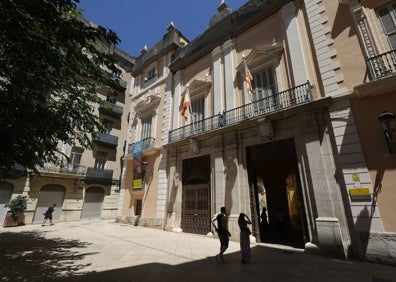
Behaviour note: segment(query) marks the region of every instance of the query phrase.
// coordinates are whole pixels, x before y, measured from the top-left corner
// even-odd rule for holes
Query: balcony
[[[150,137],[142,140],[142,151],[145,150],[147,150],[154,147],[155,142],[155,138],[151,137]],[[128,150],[128,154],[132,154],[133,152],[133,148],[135,143],[129,145]]]
[[[118,146],[118,138],[119,137],[108,134],[100,132],[98,132],[96,137],[94,138],[94,142],[99,145],[108,147],[115,148]]]
[[[113,174],[113,170],[103,169],[97,169],[92,167],[88,167],[86,172],[86,176],[84,180],[86,184],[102,184],[107,185],[112,183]]]
[[[176,142],[189,137],[205,133],[222,128],[236,124],[245,120],[267,115],[276,112],[291,108],[301,104],[306,103],[312,100],[312,91],[310,83],[308,81],[307,83],[285,91],[277,93],[273,95],[253,102],[245,105],[208,118],[198,122],[193,123],[169,132],[169,143]]]
[[[99,107],[99,112],[109,115],[113,117],[118,118],[122,116],[123,114],[123,108],[115,104],[110,103],[108,102],[104,102],[104,104]]]
[[[7,169],[3,167],[0,167],[0,175],[4,178],[17,179],[22,177],[26,175],[26,168],[23,166],[19,164],[15,164],[11,169]]]
[[[86,167],[81,165],[75,164],[60,164],[46,163],[41,167],[37,167],[37,171],[38,170],[42,172],[56,173],[63,174],[84,175],[85,175],[86,171]]]
[[[394,50],[369,58],[366,59],[366,63],[368,70],[370,80],[375,80],[389,76],[391,76],[396,74],[396,50]]]
[[[114,85],[117,90],[125,91],[127,88],[127,82],[124,80],[118,77],[114,77],[115,85]]]

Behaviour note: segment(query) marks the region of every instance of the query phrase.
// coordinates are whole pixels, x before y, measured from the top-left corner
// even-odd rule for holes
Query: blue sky
[[[217,8],[222,0],[80,0],[79,8],[83,10],[83,15],[89,20],[98,25],[111,29],[117,33],[121,41],[118,47],[132,56],[138,56],[142,48],[146,45],[150,48],[163,37],[166,32],[166,28],[172,21],[178,30],[191,41],[205,30],[209,23],[211,17],[217,13]],[[234,11],[247,2],[249,0],[224,0]]]

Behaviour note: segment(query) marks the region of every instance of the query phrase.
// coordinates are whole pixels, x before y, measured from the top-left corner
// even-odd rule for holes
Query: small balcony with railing
[[[142,140],[142,151],[151,150],[149,149],[154,149],[155,143],[155,138],[151,137],[143,139]],[[128,154],[131,155],[133,154],[133,150],[134,150],[135,143],[128,145]]]
[[[391,76],[396,75],[396,50],[393,50],[373,57],[367,58],[366,59],[366,63],[370,80],[375,80]]]
[[[85,183],[90,184],[100,184],[107,185],[112,183],[113,177],[113,170],[105,169],[99,169],[92,167],[88,167],[86,173],[85,180],[84,178]]]
[[[191,124],[169,131],[169,143],[177,142],[186,138],[234,125],[249,119],[256,118],[287,109],[312,101],[312,88],[309,82],[298,86],[255,101],[237,108],[232,109],[197,122],[192,122]]]
[[[86,167],[82,165],[78,164],[67,164],[59,163],[61,164],[50,163],[46,163],[42,166],[37,166],[36,169],[40,172],[50,173],[55,174],[62,174],[81,175],[85,175],[86,171]]]
[[[116,148],[118,145],[118,137],[106,133],[98,132],[96,136],[93,141],[98,145],[112,148]]]
[[[104,102],[99,108],[99,112],[117,118],[121,117],[123,114],[123,109],[122,107],[112,103],[108,102]]]

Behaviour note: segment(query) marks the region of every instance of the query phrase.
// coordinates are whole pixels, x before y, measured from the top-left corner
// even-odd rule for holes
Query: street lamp
[[[395,114],[386,110],[385,110],[378,118],[382,126],[386,142],[390,153],[392,154],[393,138],[393,132],[395,129]]]

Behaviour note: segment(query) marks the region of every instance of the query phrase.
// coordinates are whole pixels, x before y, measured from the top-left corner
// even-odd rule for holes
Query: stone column
[[[224,96],[225,102],[225,110],[230,110],[234,108],[236,104],[235,100],[234,87],[234,68],[235,70],[233,59],[233,49],[232,40],[230,39],[223,43],[224,63],[225,88],[225,92]],[[216,111],[215,114],[217,113]]]
[[[213,68],[213,75],[212,73],[213,79],[213,114],[218,114],[218,113],[223,111],[223,102],[224,104],[223,97],[223,84],[221,56],[221,49],[220,47],[216,47],[212,52]]]
[[[174,76],[174,84],[173,103],[173,111],[172,120],[171,125],[172,123],[172,129],[175,129],[179,127],[180,110],[179,108],[181,104],[181,98],[182,100],[181,93],[182,95],[181,82],[181,72],[179,69]]]
[[[334,157],[331,149],[325,117],[326,113],[307,113],[299,118],[300,122],[305,127],[297,129],[301,134],[295,138],[297,154],[299,159],[299,169],[301,176],[301,182],[311,241],[306,246],[306,251],[309,252],[313,251],[340,257],[346,257],[348,247],[350,244],[350,238],[347,230],[346,217],[339,185],[336,180],[336,173]]]
[[[290,58],[291,66],[293,74],[294,84],[297,86],[306,83],[308,79],[306,66],[304,60],[304,55],[301,43],[300,32],[298,27],[298,23],[296,14],[297,12],[292,1],[288,4],[283,6],[281,11],[284,21],[286,35],[287,45],[289,47],[288,54]]]

